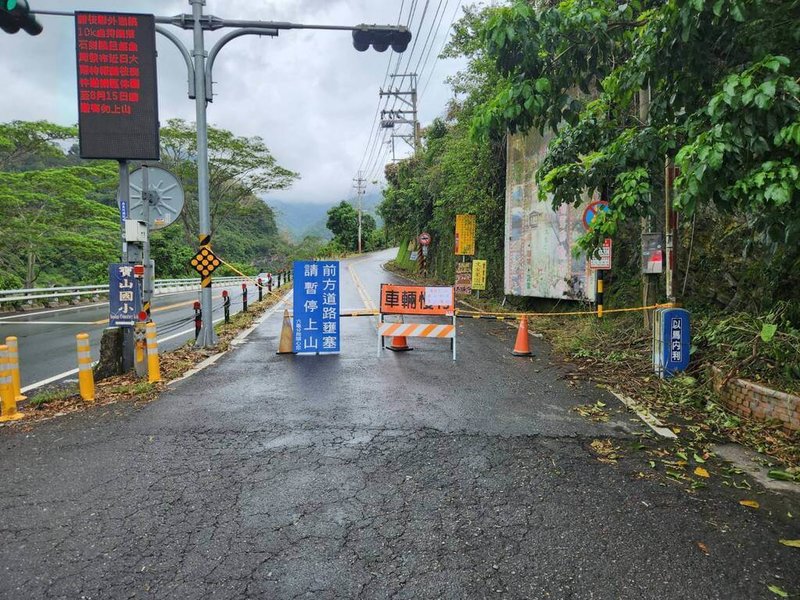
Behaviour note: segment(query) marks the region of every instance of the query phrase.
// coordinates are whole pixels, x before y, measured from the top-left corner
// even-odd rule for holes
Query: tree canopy
[[[624,220],[650,213],[650,197],[663,193],[664,158],[673,158],[681,172],[675,184],[676,206],[691,216],[704,203],[747,220],[750,227],[778,243],[796,244],[800,237],[800,6],[799,0],[572,0],[561,2],[514,0],[510,6],[492,9],[480,32],[485,52],[503,78],[499,90],[480,107],[473,122],[473,134],[485,138],[534,128],[556,132],[538,176],[543,196],[551,195],[554,206],[580,203],[587,190],[607,193],[613,209],[595,222],[592,234],[584,240],[584,248],[595,247],[603,237],[615,234]]]

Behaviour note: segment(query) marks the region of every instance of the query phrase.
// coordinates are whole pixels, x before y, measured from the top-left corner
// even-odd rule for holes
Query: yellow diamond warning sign
[[[208,277],[215,269],[221,265],[221,262],[208,247],[202,247],[195,257],[190,262],[193,268],[203,277]]]

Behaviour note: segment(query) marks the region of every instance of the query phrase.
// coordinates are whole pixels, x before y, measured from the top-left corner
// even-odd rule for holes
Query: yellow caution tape
[[[456,316],[463,317],[481,318],[492,317],[501,320],[508,318],[537,317],[570,316],[597,316],[597,310],[587,311],[547,312],[522,312],[524,313],[498,312],[468,311],[456,309]],[[659,309],[657,308],[673,308],[677,305],[673,303],[665,303],[639,307],[612,309],[603,309],[603,314],[630,312]]]
[[[217,255],[217,257],[223,264],[255,286],[263,289],[267,291],[267,293],[279,298],[281,296],[272,291],[268,290],[267,285],[259,285],[257,281],[248,276],[226,261]]]

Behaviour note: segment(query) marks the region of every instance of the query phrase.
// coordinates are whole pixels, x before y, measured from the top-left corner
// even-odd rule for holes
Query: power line
[[[359,169],[362,167],[367,154],[367,150],[369,147],[376,129],[377,120],[380,110],[380,101],[379,103],[374,116],[369,139],[365,147],[365,152],[359,164]],[[394,50],[390,50],[390,53],[382,86],[385,86],[387,81],[391,66],[393,55],[391,54]],[[405,2],[405,0],[402,0],[398,16],[397,22],[399,26],[402,17],[402,14]],[[416,4],[416,0],[413,0],[413,4]]]
[[[421,97],[425,92],[438,65],[440,58],[439,58],[448,42],[449,38],[449,34],[455,22],[458,11],[462,3],[462,0],[458,0],[449,25],[446,31],[445,38],[437,54],[437,59],[432,68],[420,94]]]
[[[439,0],[436,11],[434,15],[424,43],[415,67],[413,71],[421,75],[420,65],[426,52],[430,40],[432,48],[435,37],[431,41],[431,35],[435,28],[438,35],[438,30],[441,23],[441,17],[439,20],[439,26],[437,26],[437,16],[438,18],[441,12],[443,18],[444,12],[440,10],[442,9],[442,0]]]

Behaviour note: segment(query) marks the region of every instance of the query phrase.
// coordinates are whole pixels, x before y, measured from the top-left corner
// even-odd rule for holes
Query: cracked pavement
[[[648,470],[646,456],[631,449],[649,430],[611,396],[587,383],[567,385],[563,368],[535,338],[533,360],[510,357],[515,332],[501,322],[460,320],[459,360],[453,364],[445,341],[410,339],[414,352],[377,356],[373,319],[343,319],[342,355],[314,357],[276,356],[281,314],[272,315],[229,355],[146,405],[117,404],[46,422],[27,432],[17,426],[0,428],[2,467],[0,479],[0,598],[490,598],[776,598],[766,587],[774,583],[791,594],[800,594],[800,551],[778,544],[778,538],[800,539],[797,497],[776,497],[722,487],[713,476],[709,488],[689,494],[679,483],[639,475]],[[379,267],[390,257],[385,253],[350,262],[374,300],[379,282],[395,279]],[[593,439],[612,439],[625,456],[616,464],[601,464],[588,447]],[[613,409],[609,423],[594,423],[569,409],[600,399]],[[351,278],[342,269],[343,307],[362,307]],[[763,509],[755,511],[737,504],[744,497],[758,497]]]

